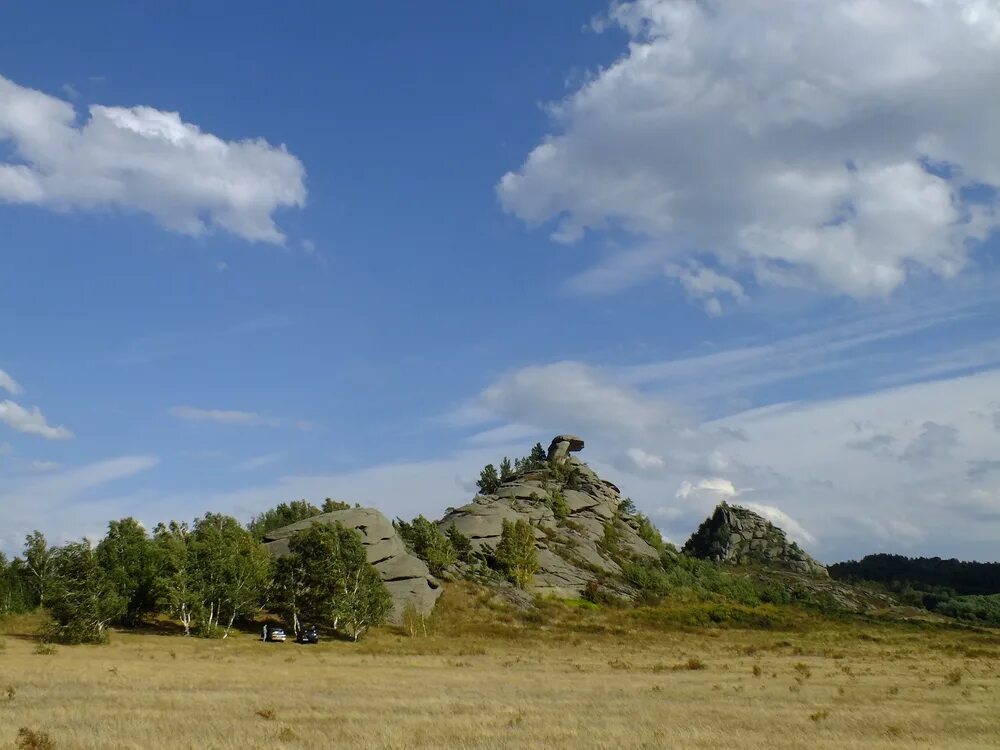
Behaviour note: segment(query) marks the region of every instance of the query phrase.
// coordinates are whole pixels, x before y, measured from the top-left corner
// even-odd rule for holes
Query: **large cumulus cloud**
[[[743,297],[742,284],[722,281],[725,275],[762,284],[793,285],[861,297],[885,296],[916,273],[952,277],[967,264],[971,249],[1000,226],[997,198],[1000,165],[1000,6],[987,0],[638,0],[613,6],[605,21],[630,36],[626,53],[552,108],[554,129],[497,188],[503,207],[529,223],[554,222],[553,238],[574,243],[589,231],[624,230],[636,241],[586,277],[581,286],[590,290],[659,272],[683,280],[713,279],[712,285],[684,284],[687,294],[703,297],[710,312],[719,312],[719,299]]]
[[[0,77],[0,202],[40,205],[58,209],[83,209],[116,208],[147,213],[168,230],[196,236],[215,226],[251,241],[281,242],[285,239],[272,218],[278,209],[305,205],[304,166],[282,146],[273,146],[261,139],[228,141],[200,130],[197,126],[182,120],[178,113],[161,111],[147,106],[127,107],[91,106],[87,120],[78,125],[75,107],[63,100]]]

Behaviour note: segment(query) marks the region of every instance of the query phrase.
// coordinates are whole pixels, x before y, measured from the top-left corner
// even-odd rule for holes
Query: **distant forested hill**
[[[900,555],[877,554],[867,556],[859,561],[850,561],[831,565],[828,569],[833,578],[851,582],[867,581],[880,584],[894,592],[905,602],[951,617],[993,626],[1000,626],[1000,563],[963,562],[955,559],[927,558],[908,558]]]
[[[830,575],[837,579],[852,581],[872,581],[895,587],[908,584],[913,588],[926,591],[942,588],[949,589],[957,595],[979,595],[1000,594],[1000,563],[963,562],[955,559],[929,558],[909,558],[904,556],[887,554],[866,555],[862,560],[839,563],[829,566]]]

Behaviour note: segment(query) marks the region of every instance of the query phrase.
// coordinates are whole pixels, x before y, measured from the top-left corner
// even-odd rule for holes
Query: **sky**
[[[147,524],[223,511],[245,520],[280,501],[331,497],[377,507],[390,516],[437,516],[472,499],[480,467],[569,431],[585,438],[583,458],[636,502],[670,540],[681,544],[720,500],[746,505],[771,518],[824,563],[880,552],[1000,560],[1000,4],[994,0],[702,0],[300,3],[136,3],[64,4],[56,17],[43,4],[15,0],[0,5],[0,512],[0,549],[13,554],[36,527],[55,542],[101,535],[109,520],[132,515]]]

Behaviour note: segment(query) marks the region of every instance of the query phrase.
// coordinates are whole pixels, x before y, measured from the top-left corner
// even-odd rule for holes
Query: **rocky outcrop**
[[[559,435],[552,439],[547,455],[547,460],[551,463],[563,463],[568,457],[570,452],[579,452],[584,448],[585,444],[582,438],[572,435]]]
[[[749,509],[722,503],[688,540],[682,551],[693,556],[722,563],[738,565],[760,564],[765,566],[778,567],[813,576],[828,577],[826,568],[807,554],[794,542],[789,542],[784,531]]]
[[[264,538],[264,545],[272,554],[279,557],[288,553],[288,540],[297,531],[316,523],[333,524],[340,523],[359,532],[369,561],[380,575],[393,600],[393,610],[389,618],[390,622],[401,623],[404,609],[411,604],[422,614],[429,615],[441,593],[440,585],[430,574],[426,564],[408,551],[390,521],[377,510],[366,508],[353,508],[321,514],[267,533]]]
[[[637,519],[621,511],[621,497],[617,487],[601,478],[585,464],[569,454],[583,448],[583,439],[562,434],[553,440],[549,452],[550,460],[545,466],[520,473],[502,483],[495,492],[478,495],[468,504],[450,511],[438,524],[444,532],[453,527],[471,540],[474,552],[490,553],[499,541],[504,521],[526,520],[533,527],[539,567],[533,581],[533,591],[563,597],[579,597],[591,582],[598,581],[620,595],[629,595],[630,591],[622,578],[619,562],[634,557],[656,558],[659,552],[639,535],[640,525]]]

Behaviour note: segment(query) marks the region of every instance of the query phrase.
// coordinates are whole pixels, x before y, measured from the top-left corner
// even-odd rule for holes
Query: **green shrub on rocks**
[[[436,575],[440,575],[448,567],[456,562],[458,558],[457,551],[450,538],[440,531],[438,527],[420,514],[410,524],[397,518],[393,525],[408,548],[416,555],[426,562],[431,572]]]
[[[505,519],[502,525],[501,537],[494,554],[501,571],[509,581],[519,588],[526,588],[539,568],[533,529],[526,521],[520,519],[513,523]]]

